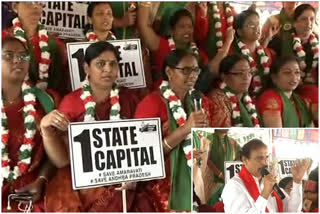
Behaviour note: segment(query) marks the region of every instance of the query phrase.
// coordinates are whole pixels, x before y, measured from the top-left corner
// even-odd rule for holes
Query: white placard
[[[164,157],[162,147],[162,138],[159,118],[151,118],[149,119],[140,119],[109,121],[81,122],[73,123],[69,124],[69,136],[70,156],[72,180],[73,189],[82,189],[121,183],[122,182],[128,182],[148,180],[161,179],[165,177]]]
[[[130,88],[141,88],[146,87],[145,77],[142,57],[142,53],[141,48],[140,39],[130,39],[128,40],[111,40],[107,41],[112,44],[119,50],[121,58],[119,62],[119,77],[116,81],[118,86],[124,86]],[[85,51],[92,42],[76,42],[74,43],[67,43],[67,47],[69,66],[72,87],[73,91],[81,87],[81,83],[85,77],[83,66]]]
[[[87,19],[86,14],[88,5],[87,3],[73,2],[56,1],[56,2],[47,1],[43,10],[41,19],[41,23],[45,25],[49,33],[53,34],[57,34],[59,38],[69,38],[79,40],[83,40],[84,36],[83,32],[86,22],[87,24]]]
[[[293,177],[291,170],[291,168],[293,164],[296,159],[284,158],[278,158],[278,163],[279,171],[278,169],[280,179],[290,176],[291,177]],[[308,178],[308,176],[307,171],[302,179],[307,180]]]
[[[225,183],[226,183],[235,175],[240,172],[241,168],[243,164],[241,161],[225,161],[224,164],[224,169]]]

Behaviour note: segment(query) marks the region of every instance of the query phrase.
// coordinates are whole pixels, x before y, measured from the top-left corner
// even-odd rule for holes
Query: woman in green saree
[[[270,79],[271,87],[267,90],[263,92],[257,101],[257,106],[262,118],[264,127],[309,127],[313,126],[312,115],[317,115],[319,112],[311,112],[310,107],[310,101],[302,98],[297,94],[294,91],[298,86],[301,80],[301,70],[299,66],[299,62],[297,58],[293,56],[287,56],[278,59],[273,65],[270,74]]]

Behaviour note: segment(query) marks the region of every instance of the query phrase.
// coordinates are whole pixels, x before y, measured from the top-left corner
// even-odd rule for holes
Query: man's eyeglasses
[[[173,67],[176,69],[181,71],[183,75],[187,75],[185,76],[192,74],[190,73],[194,73],[199,74],[201,72],[201,68],[197,67],[185,67],[181,68],[177,67]]]
[[[2,56],[2,59],[9,62],[13,62],[14,58],[16,58],[18,62],[28,62],[30,61],[30,57],[27,53],[23,54],[15,54],[12,52],[3,52],[1,56]]]
[[[29,6],[32,6],[41,5],[39,6],[44,7],[46,4],[46,2],[42,1],[36,2],[38,1],[33,1],[35,2],[23,2]]]
[[[269,155],[256,156],[258,157],[253,158],[254,160],[259,161],[267,160],[268,159],[270,155],[268,154]]]
[[[119,65],[117,61],[115,60],[109,60],[111,61],[105,60],[100,60],[96,62],[95,65],[96,65],[98,69],[103,69],[108,63],[108,67],[109,65],[111,69],[115,69],[118,68],[118,64]]]

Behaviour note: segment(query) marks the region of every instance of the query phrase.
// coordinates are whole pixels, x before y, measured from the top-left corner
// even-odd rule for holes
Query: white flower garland
[[[233,93],[229,90],[228,90],[227,86],[224,82],[220,84],[220,88],[226,95],[229,99],[231,103],[232,109],[232,117],[234,125],[234,126],[239,127],[243,127],[243,122],[242,124],[241,118],[239,102],[238,97]],[[251,98],[247,92],[244,97],[245,106],[251,117],[251,121],[252,121],[254,127],[260,127],[258,117],[255,106],[253,103]]]
[[[216,35],[217,40],[216,44],[217,48],[221,48],[223,46],[222,33],[221,26],[222,28],[221,20],[220,11],[218,7],[216,2],[210,2],[211,6],[212,4],[213,12],[213,19],[215,22],[215,26],[214,24]],[[234,17],[233,16],[231,7],[229,3],[224,3],[225,9],[225,13],[227,17],[227,29],[232,28],[233,28]]]
[[[187,115],[182,107],[182,103],[172,90],[170,89],[168,81],[162,81],[162,82],[159,88],[163,96],[168,102],[170,110],[172,113],[175,120],[179,127],[183,126],[186,123],[187,119]],[[191,155],[192,150],[191,139],[191,134],[190,134],[184,139],[190,143],[183,145],[183,150],[185,154],[185,156],[187,160],[187,164],[191,169],[192,164]],[[193,90],[192,90],[188,92],[191,94]]]
[[[11,160],[9,158],[8,147],[9,137],[8,122],[4,106],[2,101],[1,104],[2,115],[1,138],[1,144],[2,158],[1,156],[2,173],[1,184],[3,181],[3,179],[7,179],[9,181],[14,181],[20,176],[24,174],[28,171],[29,166],[31,162],[32,150],[35,144],[34,139],[36,132],[36,124],[35,120],[36,112],[35,107],[36,103],[36,99],[35,95],[31,91],[31,85],[28,81],[28,75],[22,85],[22,91],[24,103],[23,113],[24,117],[24,123],[25,131],[23,141],[19,149],[19,155],[18,153],[19,160],[16,166],[11,169],[10,164]]]
[[[247,57],[248,60],[251,68],[254,73],[253,82],[252,84],[254,93],[258,93],[262,88],[262,85],[261,78],[269,74],[270,70],[271,63],[269,58],[265,52],[263,45],[262,47],[258,41],[256,45],[257,46],[256,50],[258,56],[259,64],[263,69],[263,73],[260,73],[257,67],[257,63],[256,62],[253,58],[247,45],[239,40],[237,43],[238,47],[239,47],[242,54]]]
[[[98,40],[99,42],[98,37],[94,31],[88,31],[86,34],[86,39],[87,37],[88,41],[93,42],[98,42]],[[114,34],[113,35],[112,31],[109,31],[108,33],[107,40],[116,40],[116,38]]]
[[[39,46],[41,50],[41,58],[39,64],[39,79],[37,82],[36,86],[44,90],[46,89],[48,85],[49,69],[51,62],[49,48],[48,41],[49,39],[47,31],[43,25],[39,22],[38,28]],[[18,17],[17,17],[12,21],[13,25],[13,28],[14,36],[25,44],[25,47],[28,47],[26,34],[24,30],[22,28],[22,23],[20,22]]]
[[[196,44],[197,43],[191,42],[190,47],[190,49],[194,54],[199,55],[199,50]],[[176,49],[176,45],[172,37],[171,36],[168,40],[169,44],[169,48],[171,52],[172,51]]]
[[[86,112],[84,117],[84,121],[95,121],[95,115],[96,113],[95,108],[96,104],[93,99],[91,92],[91,89],[90,84],[87,78],[86,78],[82,84],[82,94],[80,97],[85,107]],[[110,95],[111,110],[110,111],[110,120],[120,120],[120,109],[121,109],[119,101],[119,90],[120,89],[116,88],[111,90]]]
[[[312,33],[309,38],[308,40],[311,46],[312,51],[313,51],[312,70],[308,72],[303,72],[302,78],[303,77],[305,77],[304,81],[308,83],[315,83],[316,81],[312,76],[312,71],[316,71],[317,72],[319,56],[319,51],[318,44],[319,44],[316,36]],[[302,45],[301,40],[297,35],[293,33],[293,48],[301,62],[302,62],[306,65],[305,59],[306,55]]]

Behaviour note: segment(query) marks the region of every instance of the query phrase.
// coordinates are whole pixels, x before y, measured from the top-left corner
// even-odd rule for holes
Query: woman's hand
[[[128,183],[123,183],[121,187],[116,188],[114,189],[120,191],[125,190],[135,190],[136,188],[137,183],[135,182],[126,182]]]
[[[228,28],[226,34],[226,43],[231,44],[232,43],[234,39],[235,31],[233,28]]]
[[[306,172],[312,163],[313,162],[309,159],[296,159],[294,163],[292,167],[291,166],[291,170],[293,177],[293,181],[298,184],[302,183],[302,180]]]
[[[123,17],[123,26],[126,27],[132,26],[135,25],[136,21],[136,10],[134,9],[128,9],[130,10],[126,11]]]
[[[199,6],[201,12],[201,16],[202,18],[206,18],[207,16],[208,7],[207,2],[201,2],[200,1]]]
[[[193,112],[191,113],[189,119],[187,121],[186,125],[188,129],[188,133],[192,132],[191,131],[191,128],[198,127],[208,127],[209,123],[207,117],[207,116],[203,110],[199,110],[201,111]]]
[[[67,131],[69,123],[69,121],[64,114],[63,114],[57,110],[54,110],[48,114],[44,117],[42,119],[40,125],[41,131],[44,136],[55,136],[59,130],[62,131]]]
[[[36,202],[40,200],[43,192],[43,188],[46,182],[46,180],[39,177],[38,179],[31,183],[19,189],[15,190],[16,193],[28,193],[32,194],[33,203],[34,202]]]

